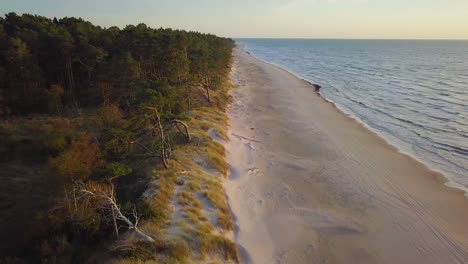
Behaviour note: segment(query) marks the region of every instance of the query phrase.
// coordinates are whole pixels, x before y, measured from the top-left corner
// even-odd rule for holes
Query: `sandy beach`
[[[468,263],[468,201],[462,192],[445,186],[443,177],[415,160],[401,153],[378,136],[353,119],[340,112],[335,106],[316,94],[311,85],[282,69],[255,59],[240,49],[235,49],[232,80],[236,85],[232,92],[233,102],[229,110],[230,124],[229,141],[227,145],[231,174],[225,185],[228,198],[236,223],[235,238],[246,263]]]

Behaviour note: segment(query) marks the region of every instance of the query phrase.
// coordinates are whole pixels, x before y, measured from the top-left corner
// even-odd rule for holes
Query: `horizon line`
[[[123,29],[128,26],[136,26],[140,24],[144,24],[151,28],[156,29],[167,29],[184,31],[191,32],[196,32],[204,34],[209,34],[221,37],[233,39],[260,39],[271,40],[275,39],[296,40],[396,40],[419,41],[468,41],[468,37],[459,39],[443,38],[374,38],[358,37],[354,38],[352,37],[348,38],[334,37],[232,37],[227,34],[222,34],[193,29],[187,29],[179,27],[158,25],[160,26],[148,24],[147,22],[137,22],[124,25],[104,25],[92,19],[86,18],[82,15],[73,16],[75,15],[50,16],[42,14],[37,13],[25,12],[18,12],[14,10],[1,13],[0,14],[0,18],[3,18],[7,15],[13,13],[19,16],[28,15],[44,17],[48,19],[53,19],[74,18],[81,19],[94,25],[100,27],[104,29],[108,29],[112,27],[116,27],[120,29]]]
[[[464,39],[445,39],[439,38],[441,39],[435,38],[324,38],[304,37],[227,37],[235,40],[238,39],[254,39],[275,40],[281,40],[279,39],[288,40],[397,40],[426,41],[468,41],[468,38]]]

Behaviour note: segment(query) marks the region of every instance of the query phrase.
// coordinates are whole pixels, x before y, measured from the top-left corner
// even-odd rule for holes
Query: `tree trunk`
[[[86,97],[87,101],[89,101],[91,86],[91,70],[89,69],[87,69],[87,78],[88,76],[86,91]]]
[[[76,195],[75,190],[73,190],[73,194],[74,206],[75,212],[78,210],[77,203]]]
[[[187,124],[179,120],[175,119],[173,120],[172,120],[168,123],[174,123],[179,131],[185,135],[187,142],[190,142],[191,140],[191,136],[189,132],[189,128]],[[179,127],[179,124],[183,126],[185,131],[186,132],[182,132]]]
[[[78,57],[77,62],[78,62],[86,69],[87,75],[87,82],[86,87],[84,93],[85,91],[85,96],[88,100],[90,91],[91,85],[91,79],[92,71],[92,67],[91,67],[86,64],[79,58]]]
[[[191,110],[191,94],[189,86],[186,86],[187,99],[188,109],[189,110]]]
[[[115,210],[113,206],[112,208],[112,214],[114,229],[116,236],[117,237],[119,236],[119,232],[117,224],[117,218],[116,220]]]
[[[151,243],[155,241],[153,238],[143,233],[138,229],[135,229],[136,234],[140,237],[141,241],[149,243]]]
[[[161,160],[163,164],[166,169],[170,167],[169,166],[167,158],[167,149],[168,145],[165,138],[164,131],[161,121],[160,115],[158,111],[155,107],[148,107],[146,108],[152,110],[156,113],[154,115],[154,120],[156,123],[159,136],[160,139],[162,144],[161,153]]]
[[[23,92],[25,97],[28,96],[28,92],[26,86],[27,88],[26,83],[26,79],[23,72],[23,66],[20,66],[20,72],[21,78],[23,82]]]
[[[203,86],[205,87],[207,99],[210,105],[212,104],[210,93],[210,85],[208,77],[204,77]]]
[[[77,187],[80,192],[85,195],[86,199],[89,197],[100,200],[105,203],[107,208],[109,207],[112,211],[112,217],[121,221],[125,223],[128,229],[134,231],[142,241],[147,242],[154,242],[153,238],[141,232],[138,228],[139,216],[137,215],[136,208],[133,209],[134,223],[128,218],[124,215],[122,213],[119,207],[116,202],[115,197],[113,193],[113,186],[111,182],[112,189],[112,193],[110,194],[95,190],[95,189],[90,190],[82,187],[85,185],[79,182]]]
[[[167,159],[166,148],[164,143],[163,141],[163,146],[161,152],[161,160],[165,168],[168,169],[169,167],[169,165]]]
[[[68,85],[72,99],[73,103],[75,103],[76,102],[75,97],[74,81],[73,74],[71,59],[72,58],[68,58],[67,61],[66,66],[68,81]]]
[[[211,98],[210,95],[210,91],[209,86],[206,86],[206,88],[207,98],[210,105],[212,104]]]
[[[65,187],[64,186],[65,199],[67,204],[68,212],[71,213],[71,205],[68,195],[68,193]]]

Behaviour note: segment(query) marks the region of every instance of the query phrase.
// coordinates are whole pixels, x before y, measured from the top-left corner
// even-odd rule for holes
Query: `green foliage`
[[[72,18],[52,19],[24,14],[20,16],[14,13],[8,13],[0,22],[0,70],[0,76],[8,71],[8,78],[0,78],[0,90],[3,97],[0,109],[8,109],[14,114],[23,114],[45,112],[57,114],[62,112],[59,102],[66,108],[72,108],[78,106],[96,106],[102,103],[116,102],[124,107],[129,107],[138,95],[149,95],[170,113],[177,114],[183,100],[174,103],[174,88],[185,86],[189,92],[191,84],[202,84],[216,90],[216,85],[228,71],[231,59],[232,40],[205,34],[167,29],[153,29],[143,24],[128,26],[121,30],[115,27],[105,29],[80,19]],[[160,99],[161,95],[170,101]]]
[[[105,167],[109,170],[110,174],[116,177],[119,177],[128,175],[133,172],[132,168],[129,167],[124,164],[116,162],[111,162],[113,163],[110,163]]]
[[[26,43],[25,43],[19,38],[15,37],[11,37],[9,40],[8,47],[4,54],[5,59],[9,62],[13,64],[17,64],[18,66],[22,66],[28,58],[30,55],[30,51]]]
[[[138,103],[139,107],[143,108],[147,106],[157,106],[159,111],[162,113],[162,117],[166,119],[173,117],[177,111],[177,105],[178,105],[176,88],[172,86],[165,82],[161,82],[156,80],[151,80],[147,82],[146,87],[142,89],[136,102]]]
[[[225,98],[220,97],[219,83],[227,76],[231,62],[232,40],[201,33],[166,29],[153,29],[142,24],[136,26],[101,28],[81,19],[74,18],[50,19],[35,15],[10,13],[0,18],[0,119],[0,161],[20,164],[30,171],[40,168],[48,176],[41,179],[48,184],[55,183],[54,195],[41,199],[50,199],[48,210],[41,211],[41,223],[27,248],[34,248],[31,258],[34,262],[57,263],[84,263],[102,242],[111,239],[113,231],[108,219],[104,219],[99,205],[92,201],[81,204],[73,203],[75,193],[69,193],[71,181],[79,180],[98,188],[112,177],[120,177],[114,180],[117,200],[124,213],[130,215],[135,203],[142,218],[142,225],[153,233],[159,233],[168,224],[176,181],[175,170],[157,171],[157,179],[149,179],[154,175],[148,172],[148,167],[158,168],[162,140],[155,135],[154,120],[147,120],[147,106],[156,107],[161,117],[167,139],[175,150],[180,142],[191,145],[184,140],[177,140],[182,132],[167,122],[176,117],[187,122],[191,126],[192,114],[197,108],[225,104]],[[142,262],[158,256],[161,263],[186,263],[191,253],[190,245],[181,240],[171,240],[138,246],[137,255],[126,256]],[[201,214],[201,204],[190,191],[178,195],[179,203],[191,206],[193,210],[185,212],[207,223],[207,218]],[[228,167],[223,158],[224,150],[212,142],[206,161],[223,174]],[[226,229],[233,228],[223,202],[211,192],[206,194],[213,204],[219,203],[220,208],[217,213],[221,226]],[[201,245],[203,250],[216,251],[226,247],[225,243],[210,239],[210,243]],[[195,181],[186,183],[186,189],[197,193],[206,187]],[[141,196],[150,180],[154,180],[155,194],[145,197]],[[200,87],[214,91],[211,104],[199,91]],[[211,225],[201,228],[208,233],[213,229]],[[198,116],[199,121],[208,116]],[[171,159],[171,166],[177,162]]]

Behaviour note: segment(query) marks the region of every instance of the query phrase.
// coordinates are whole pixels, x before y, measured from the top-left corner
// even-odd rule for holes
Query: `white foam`
[[[441,170],[435,166],[429,161],[427,161],[419,157],[410,151],[405,149],[400,142],[398,138],[389,135],[382,131],[375,129],[371,127],[361,119],[357,116],[350,110],[345,107],[326,97],[320,92],[317,92],[319,96],[329,103],[333,104],[338,110],[348,117],[353,119],[370,131],[378,136],[382,139],[388,144],[396,148],[398,152],[404,155],[408,156],[417,161],[423,164],[428,168],[433,171],[441,174],[447,181],[444,185],[450,188],[458,189],[464,191],[466,197],[468,198],[468,187],[461,184],[456,181],[456,177],[449,172]],[[283,70],[298,78],[313,84],[315,81],[309,79],[298,74],[284,66],[280,64],[264,60],[257,57],[252,52],[247,49],[247,45],[243,44],[242,43],[242,47],[239,46],[241,50],[242,50],[254,58],[265,63],[269,64],[282,69]],[[322,86],[322,89],[327,88]],[[390,139],[392,137],[395,139]]]

